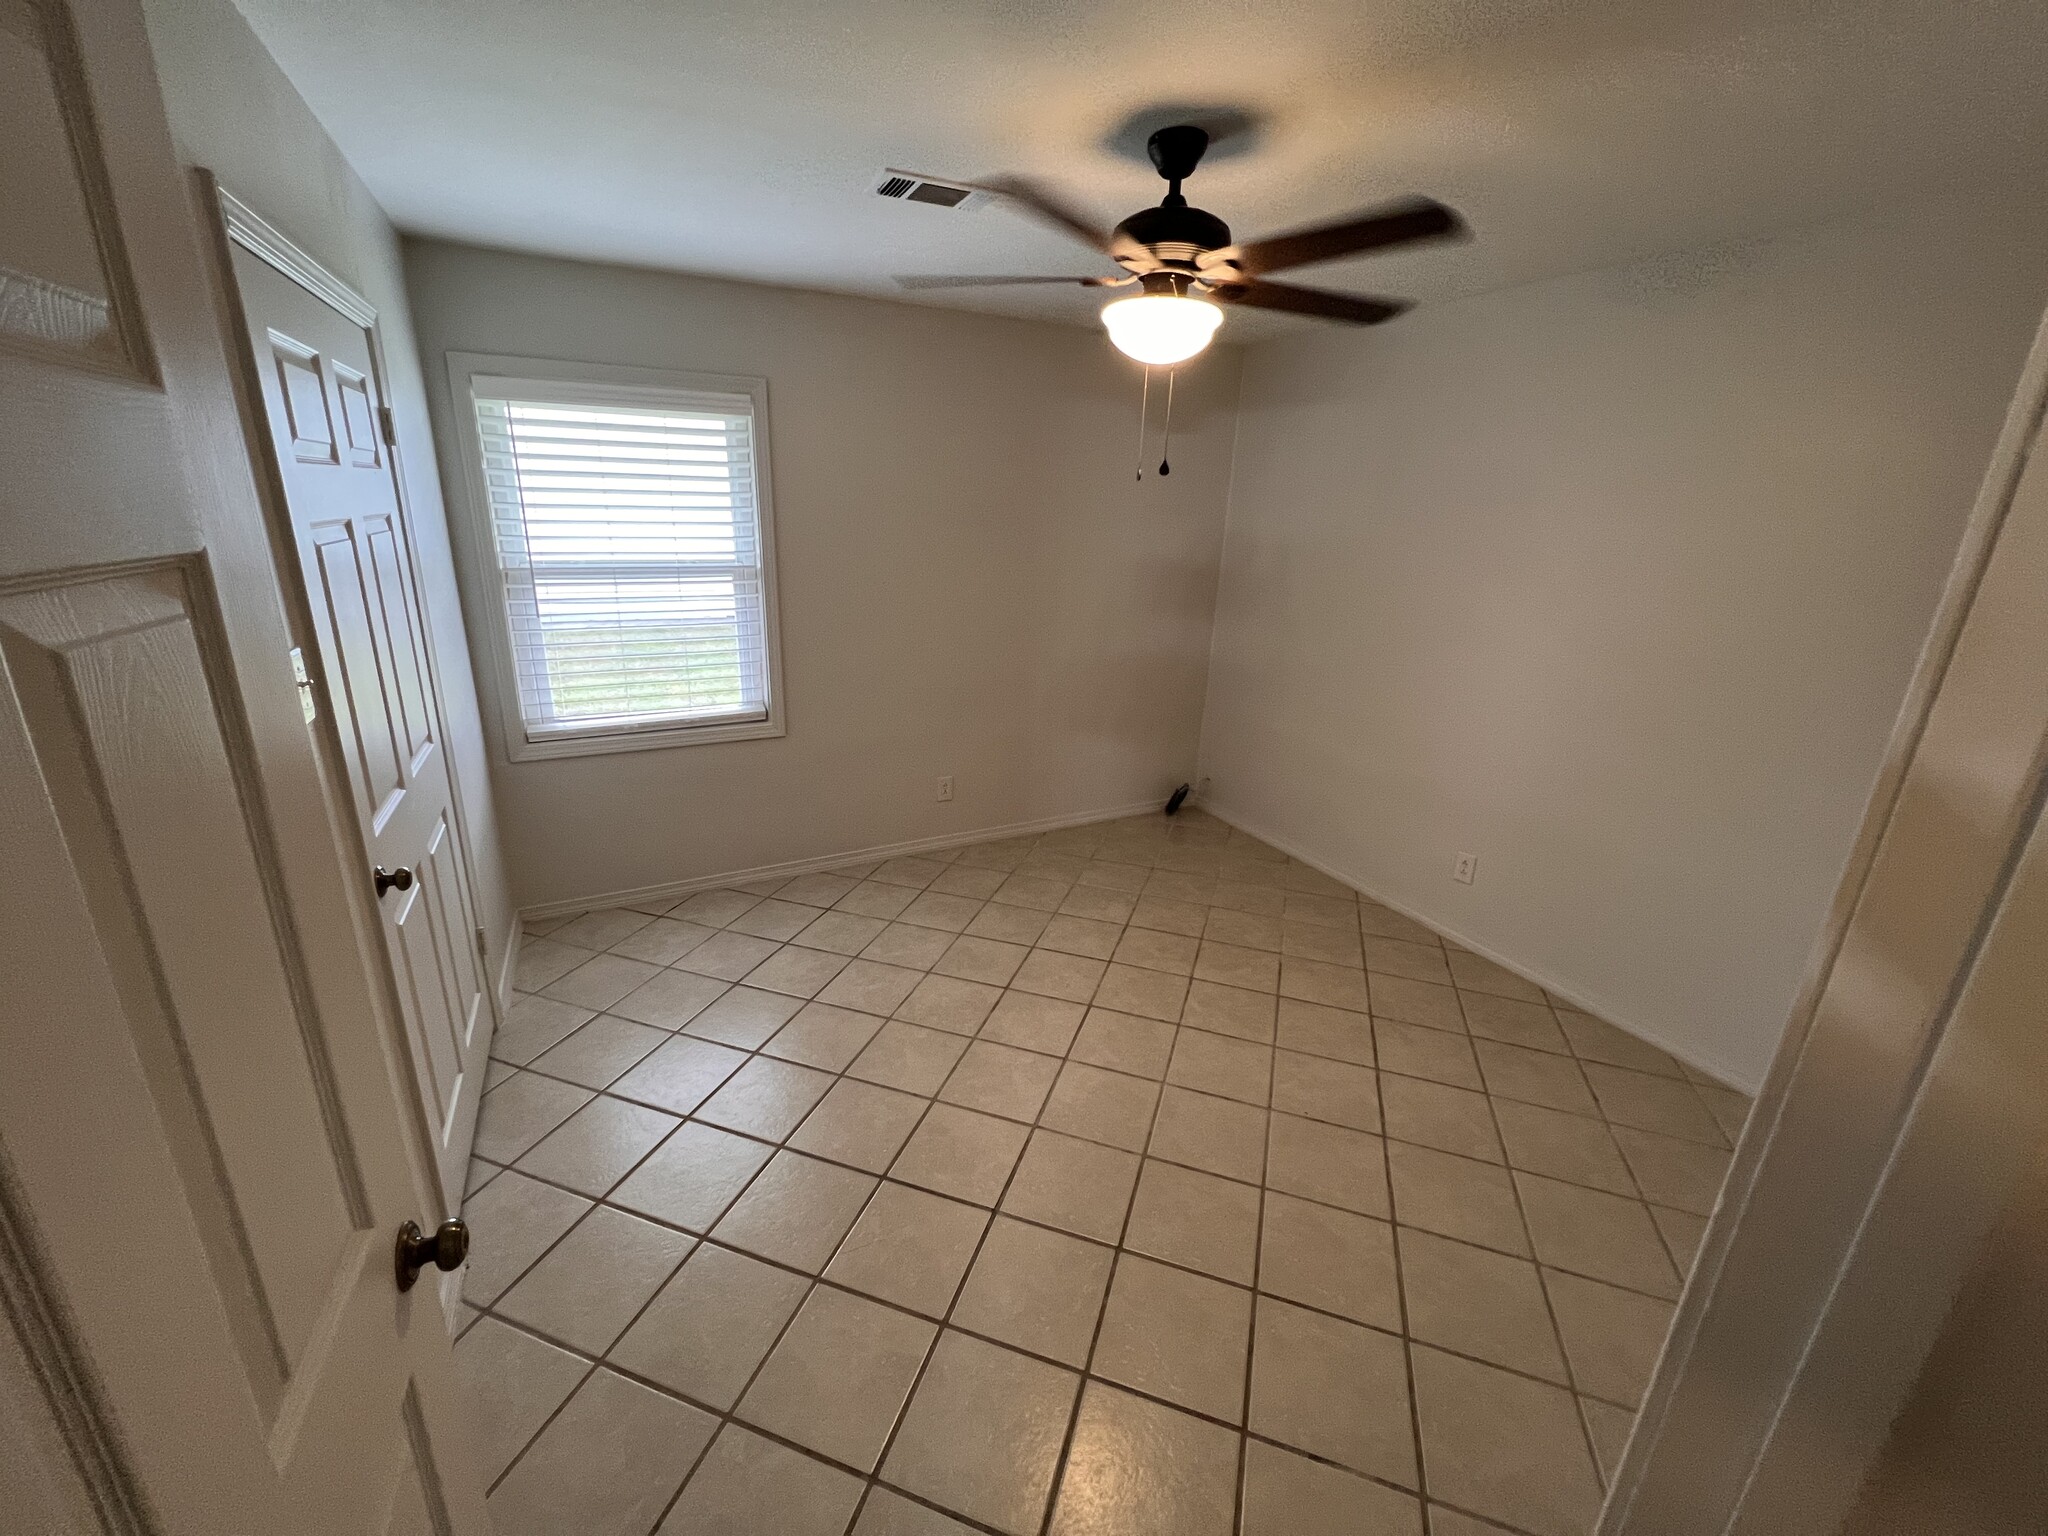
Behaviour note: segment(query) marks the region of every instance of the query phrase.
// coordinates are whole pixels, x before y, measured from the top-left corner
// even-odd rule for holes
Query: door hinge
[[[394,413],[389,406],[381,405],[377,408],[382,440],[386,446],[395,448],[397,444]]]
[[[489,958],[489,948],[486,930],[480,926],[474,930],[476,948],[479,959],[488,962]]]

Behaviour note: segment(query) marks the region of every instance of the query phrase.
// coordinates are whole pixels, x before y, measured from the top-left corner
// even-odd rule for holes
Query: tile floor
[[[1194,812],[1093,826],[532,923],[483,1100],[467,1212],[475,1237],[456,1354],[476,1385],[500,1536],[841,1536],[1039,1536],[1569,1536],[1586,1530],[1625,1435],[1748,1103],[1741,1096],[1212,818]]]

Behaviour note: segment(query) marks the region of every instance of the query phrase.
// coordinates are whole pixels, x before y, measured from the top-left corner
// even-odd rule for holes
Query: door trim
[[[276,461],[264,415],[257,361],[251,352],[231,251],[239,246],[366,331],[380,399],[388,411],[388,368],[376,307],[201,166],[190,170],[194,197],[258,500],[261,505],[292,639],[319,663],[310,669],[321,716],[312,726],[331,821],[359,856],[369,841],[358,817],[337,732],[335,698],[317,645],[281,467]],[[475,910],[477,883],[470,848],[469,819],[447,729],[448,714],[434,635],[423,621],[420,636],[428,684],[447,762],[447,778],[455,856]],[[379,980],[386,1005],[405,1032],[396,958],[367,883],[351,881],[354,916],[381,959]],[[407,493],[399,446],[387,437],[384,444],[412,589],[424,599],[414,536],[413,504]],[[420,1043],[407,1039],[405,1057],[413,1085],[408,1109],[429,1148],[441,1146],[416,1052]],[[506,1002],[482,956],[477,967],[493,1036]],[[443,1217],[456,1215],[462,1192],[443,1191]],[[499,967],[509,977],[515,953],[508,948]]]

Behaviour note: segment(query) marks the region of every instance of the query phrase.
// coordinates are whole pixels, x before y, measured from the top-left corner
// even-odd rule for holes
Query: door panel
[[[415,883],[410,891],[391,890],[379,902],[400,1005],[407,1018],[420,1097],[437,1142],[447,1210],[459,1208],[492,1017],[477,944],[475,906],[469,887],[411,553],[393,466],[377,425],[382,407],[372,332],[358,315],[345,314],[253,252],[237,246],[230,262],[276,468],[282,516],[288,518],[334,719],[333,729],[364,837],[364,869],[411,870]]]
[[[488,1524],[435,1287],[397,1291],[390,1248],[399,1223],[436,1214],[439,1169],[409,1114],[404,1028],[377,989],[353,888],[360,848],[339,848],[294,683],[272,551],[252,489],[229,374],[134,0],[0,0],[0,606],[0,1333],[0,1391],[9,1425],[0,1489],[33,1485],[40,1503],[91,1502],[90,1529],[181,1536],[359,1533],[422,1506],[434,1531],[481,1536]],[[304,442],[335,433],[305,401]]]

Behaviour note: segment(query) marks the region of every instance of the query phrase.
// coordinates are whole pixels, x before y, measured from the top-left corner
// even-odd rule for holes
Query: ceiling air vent
[[[987,194],[973,187],[916,174],[903,172],[892,168],[885,171],[875,189],[880,195],[901,201],[916,202],[946,208],[965,210],[983,201]]]

